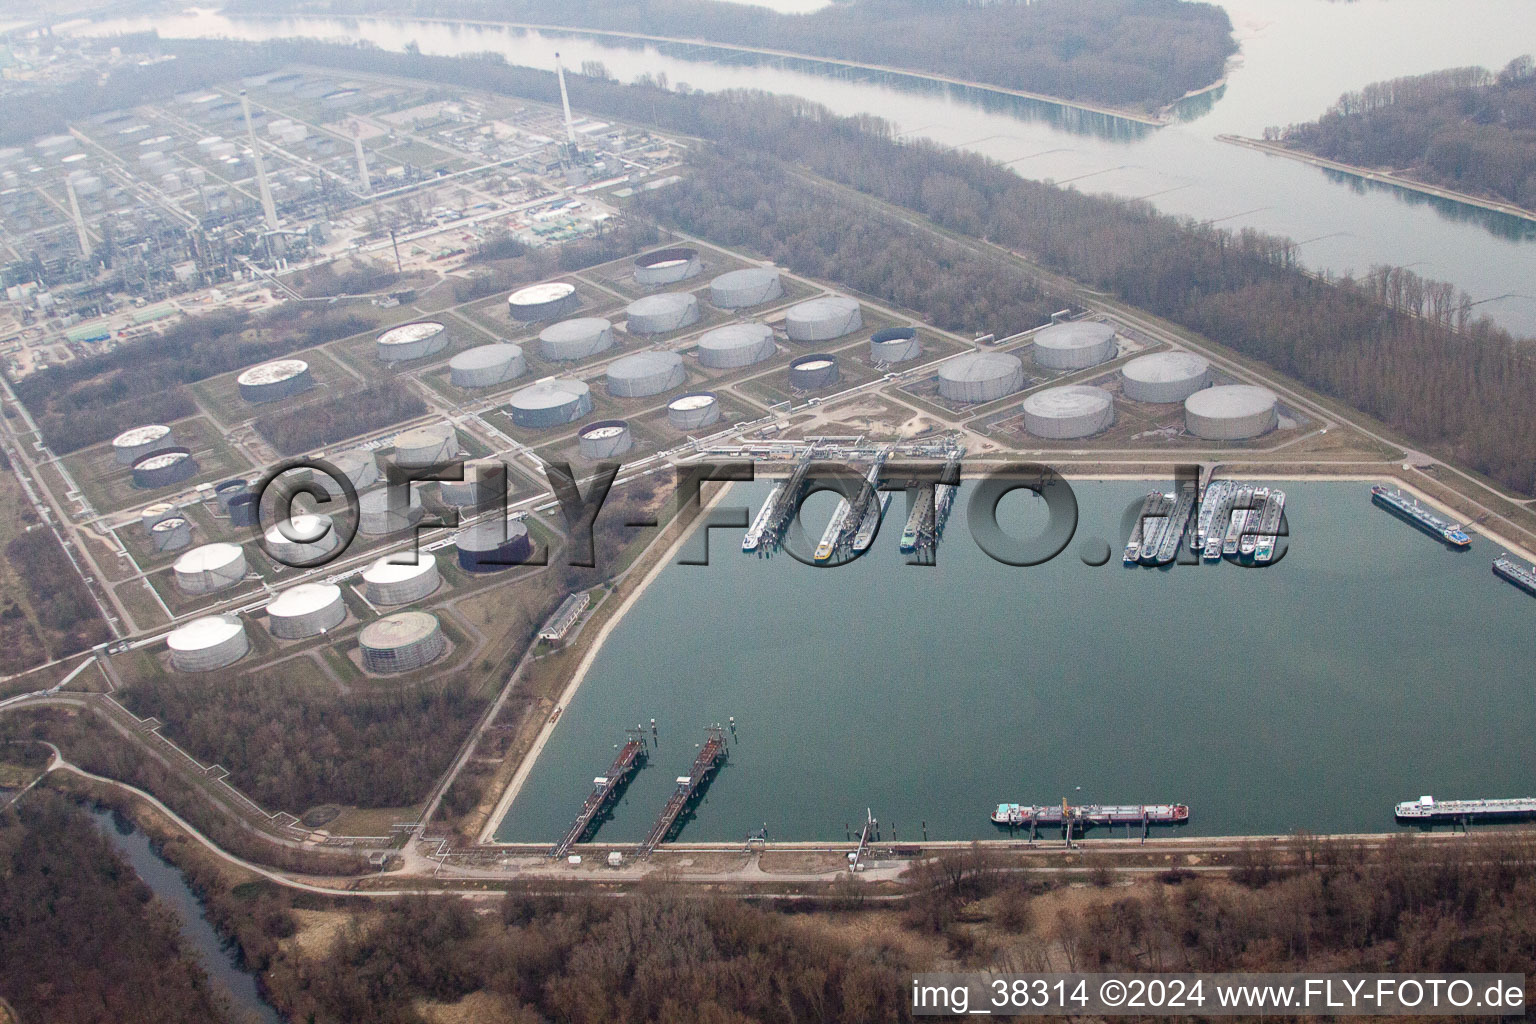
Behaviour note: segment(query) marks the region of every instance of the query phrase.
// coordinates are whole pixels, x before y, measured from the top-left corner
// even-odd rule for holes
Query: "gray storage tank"
[[[321,634],[341,624],[346,619],[347,609],[339,587],[329,583],[303,583],[282,592],[267,606],[268,626],[273,636],[284,639],[301,639]]]
[[[717,396],[711,392],[695,392],[678,397],[668,404],[667,414],[668,422],[677,429],[687,431],[699,429],[712,425],[721,419],[721,411]]]
[[[696,249],[685,247],[673,247],[642,254],[634,259],[634,280],[643,287],[656,287],[679,282],[696,276],[703,270]]]
[[[132,482],[135,487],[143,489],[163,488],[189,479],[196,474],[198,467],[189,449],[182,447],[171,447],[142,457],[133,463],[131,469]]]
[[[975,404],[993,401],[1019,391],[1023,386],[1025,376],[1021,360],[1011,354],[996,352],[973,352],[948,360],[939,368],[939,392],[943,397],[953,401]]]
[[[1222,441],[1252,439],[1275,429],[1278,421],[1278,400],[1275,393],[1266,388],[1248,385],[1225,385],[1203,389],[1189,396],[1185,402],[1186,429],[1192,434],[1203,439]]]
[[[397,326],[382,333],[376,338],[376,356],[384,363],[403,363],[422,359],[442,351],[449,344],[449,336],[444,324],[434,321],[422,321]]]
[[[414,486],[407,497],[396,498],[400,505],[396,508],[391,507],[389,487],[384,487],[362,494],[359,499],[358,531],[366,535],[379,536],[396,533],[413,527],[424,516],[421,499]]]
[[[556,319],[568,315],[580,306],[580,301],[572,284],[565,282],[551,282],[526,287],[511,294],[508,299],[509,314],[513,320],[523,324]]]
[[[1084,438],[1108,429],[1115,421],[1113,397],[1108,391],[1098,387],[1077,385],[1044,389],[1026,398],[1022,405],[1026,430],[1036,437],[1055,440]]]
[[[1211,367],[1207,360],[1192,353],[1172,351],[1146,355],[1131,360],[1121,369],[1123,394],[1130,400],[1156,404],[1168,404],[1181,402],[1211,384]]]
[[[772,358],[777,351],[771,328],[759,323],[740,323],[727,325],[707,332],[699,339],[696,351],[701,366],[719,369],[741,368]]]
[[[460,450],[456,431],[452,424],[444,422],[428,425],[403,432],[394,438],[394,459],[397,465],[412,468],[429,466],[449,461],[458,456]]]
[[[526,372],[526,362],[521,346],[504,343],[494,343],[469,349],[454,356],[449,361],[450,383],[459,388],[472,389],[491,387],[515,379]]]
[[[203,672],[212,671],[235,663],[249,651],[249,642],[240,619],[231,613],[195,619],[172,631],[167,637],[172,667],[181,672]]]
[[[752,267],[725,273],[713,279],[710,285],[710,303],[718,308],[727,309],[743,308],[762,304],[778,298],[782,295],[782,284],[779,270],[771,267]]]
[[[314,384],[309,364],[302,359],[281,359],[259,365],[246,370],[237,377],[237,385],[240,395],[245,401],[255,404],[277,401],[304,392]]]
[[[393,674],[419,669],[429,665],[444,653],[447,643],[436,618],[429,613],[409,611],[393,614],[371,623],[362,630],[359,641],[363,667],[372,674]]]
[[[532,541],[526,526],[519,520],[494,520],[473,525],[460,531],[455,535],[454,542],[458,551],[459,567],[468,572],[485,573],[498,571],[525,563],[532,552]]]
[[[559,322],[543,329],[538,337],[540,354],[546,359],[554,361],[577,361],[590,358],[612,347],[615,342],[611,323],[606,319],[594,317],[582,317]]]
[[[893,364],[907,361],[919,357],[923,351],[917,330],[911,327],[900,327],[878,330],[871,335],[870,346],[870,361],[879,364]]]
[[[441,582],[434,554],[417,551],[414,564],[404,561],[412,555],[408,552],[382,556],[362,572],[365,598],[373,605],[382,606],[405,604],[425,599],[437,590]]]
[[[542,429],[574,422],[592,411],[592,402],[589,387],[583,381],[572,379],[550,379],[533,384],[514,393],[509,400],[509,407],[514,423],[520,427]]]
[[[613,458],[630,450],[633,446],[633,438],[628,423],[622,419],[596,421],[582,428],[578,435],[579,450],[583,457],[590,460]]]
[[[199,546],[184,553],[173,564],[173,576],[177,586],[182,592],[191,595],[215,593],[238,585],[246,576],[248,569],[243,550],[237,545],[219,542]]]
[[[1115,331],[1109,324],[1095,321],[1070,321],[1053,324],[1041,330],[1034,336],[1032,354],[1034,362],[1040,367],[1061,370],[1083,369],[1113,359],[1118,351]]]
[[[821,390],[838,382],[839,370],[837,358],[831,354],[820,353],[803,356],[792,361],[788,371],[789,387],[804,391]]]
[[[697,322],[700,315],[698,300],[694,294],[686,292],[670,292],[643,297],[626,306],[626,329],[632,335],[659,335],[679,330]]]
[[[298,514],[281,523],[275,523],[264,533],[264,549],[274,559],[284,565],[295,567],[305,567],[322,564],[327,556],[340,545],[340,532],[335,526],[331,517],[323,514]]]
[[[147,455],[174,447],[171,428],[166,425],[152,424],[129,429],[116,436],[111,443],[116,463],[120,465],[131,465]]]
[[[190,521],[178,515],[161,520],[150,527],[150,535],[154,549],[158,552],[179,550],[188,546],[192,539],[192,531]]]
[[[816,343],[837,339],[862,328],[861,306],[855,299],[842,296],[829,296],[812,299],[792,306],[785,314],[785,330],[790,341],[802,343]]]
[[[643,397],[659,394],[682,385],[687,378],[681,355],[670,351],[644,351],[620,358],[611,363],[606,373],[608,393],[615,397]]]

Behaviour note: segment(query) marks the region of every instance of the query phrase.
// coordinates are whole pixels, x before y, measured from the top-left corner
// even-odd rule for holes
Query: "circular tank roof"
[[[151,528],[151,532],[158,533],[169,532],[187,525],[188,521],[184,518],[178,517],[169,517],[156,522]]]
[[[129,429],[123,432],[113,439],[112,444],[116,447],[135,447],[159,440],[169,435],[171,428],[166,425],[147,425]]]
[[[1138,357],[1126,363],[1121,371],[1124,377],[1135,381],[1147,383],[1169,383],[1190,380],[1199,377],[1209,371],[1210,363],[1202,357],[1188,352],[1161,352]]]
[[[171,632],[166,639],[170,650],[187,652],[203,650],[220,645],[242,632],[243,626],[235,615],[215,615],[195,619]]]
[[[806,320],[833,319],[842,318],[860,310],[859,302],[851,298],[840,296],[824,296],[804,301],[791,307],[786,313],[786,319]]]
[[[172,450],[146,456],[134,463],[133,468],[137,470],[152,470],[161,469],[173,465],[191,457],[190,453],[184,450]]]
[[[465,370],[491,368],[506,365],[522,355],[522,351],[519,346],[507,343],[493,343],[469,349],[459,353],[450,359],[449,364],[450,370]]]
[[[1009,376],[1022,371],[1022,363],[1017,357],[1007,353],[991,352],[975,352],[952,359],[941,366],[939,373],[942,378],[959,382],[971,382],[988,381]]]
[[[637,299],[626,307],[626,313],[631,316],[643,316],[679,312],[696,302],[696,298],[692,293],[682,292],[666,292]]]
[[[596,317],[579,317],[558,322],[543,329],[538,336],[541,340],[553,342],[574,341],[586,340],[612,328],[609,320]]]
[[[682,365],[682,357],[676,353],[669,351],[647,351],[636,353],[617,359],[609,367],[606,374],[610,377],[646,377],[658,374],[667,374]]]
[[[303,583],[281,593],[266,607],[269,615],[279,617],[292,617],[306,615],[329,607],[341,599],[341,590],[337,585],[325,583]]]
[[[1278,402],[1276,394],[1266,388],[1249,385],[1224,385],[1208,388],[1197,392],[1186,399],[1185,406],[1188,412],[1207,418],[1239,418],[1266,412]]]
[[[361,645],[377,650],[402,647],[421,641],[434,633],[439,626],[435,617],[425,612],[407,611],[384,617],[363,628],[360,638]]]
[[[1115,332],[1110,325],[1095,321],[1076,321],[1053,324],[1040,331],[1033,341],[1035,345],[1045,348],[1064,350],[1088,348],[1104,345],[1113,339]]]
[[[588,394],[590,389],[584,382],[573,379],[558,379],[538,382],[515,392],[510,398],[511,403],[523,409],[545,409],[563,406]]]
[[[605,439],[619,436],[628,429],[626,425],[597,425],[582,431],[580,435],[582,438],[597,439]]]
[[[243,558],[242,550],[239,546],[223,542],[216,542],[194,548],[181,555],[172,566],[175,572],[193,574],[216,570],[233,564]]]
[[[237,379],[238,385],[259,385],[275,383],[291,379],[300,375],[309,369],[308,363],[300,359],[281,359],[253,367],[240,374]]]
[[[454,428],[448,424],[430,424],[425,426],[410,429],[395,436],[394,445],[397,449],[404,447],[426,447],[443,443],[454,434]]]
[[[766,286],[769,281],[778,279],[781,275],[777,269],[764,267],[750,267],[727,272],[713,279],[711,283],[712,287],[727,288]]]
[[[689,411],[703,408],[718,401],[715,395],[701,393],[685,395],[678,398],[669,403],[668,408],[684,411]]]
[[[377,337],[377,343],[384,346],[407,344],[420,341],[437,335],[445,329],[441,322],[424,321],[402,325],[388,330]]]
[[[725,350],[756,346],[772,336],[772,329],[766,325],[757,323],[736,323],[716,328],[701,336],[698,343],[700,349],[710,350],[714,349]]]
[[[697,256],[697,250],[684,247],[674,247],[640,255],[635,258],[634,263],[638,266],[648,268],[659,268],[675,266],[686,263]]]
[[[435,568],[435,556],[430,553],[420,552],[414,565],[390,561],[391,555],[383,556],[371,564],[361,575],[365,583],[383,585],[408,581],[430,572]]]
[[[1051,388],[1035,393],[1024,400],[1021,407],[1031,415],[1052,418],[1067,418],[1102,410],[1113,402],[1112,396],[1102,388],[1082,385]]]
[[[514,292],[509,296],[508,303],[515,305],[536,305],[559,300],[575,292],[574,286],[565,282],[551,282],[529,286]]]
[[[792,362],[791,367],[798,370],[812,370],[823,369],[832,366],[836,360],[829,357],[813,356]]]
[[[493,551],[508,543],[517,543],[528,534],[527,528],[520,520],[504,520],[500,522],[493,520],[475,524],[460,531],[454,538],[455,546],[462,550],[474,552]]]
[[[310,544],[320,541],[329,533],[333,526],[333,522],[330,516],[321,514],[297,514],[286,521],[291,527],[285,534],[283,524],[275,523],[265,533],[265,538],[268,544],[278,545],[287,543]],[[287,533],[294,535],[291,540]]]

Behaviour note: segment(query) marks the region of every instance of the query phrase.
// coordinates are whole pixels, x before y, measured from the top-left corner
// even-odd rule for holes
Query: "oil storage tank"
[[[629,304],[626,308],[626,329],[633,335],[659,335],[682,329],[698,321],[700,314],[697,296],[686,292],[669,292],[644,297]]]
[[[185,481],[195,475],[198,467],[189,449],[182,447],[173,447],[141,457],[131,465],[132,482],[135,487],[143,489],[161,488]]]
[[[141,524],[146,531],[150,530],[158,523],[166,519],[182,517],[182,510],[175,504],[168,502],[156,502],[142,509],[140,517]]]
[[[280,400],[301,393],[314,385],[308,362],[300,359],[280,359],[249,368],[237,376],[237,386],[241,397],[247,402],[258,404]]]
[[[582,428],[578,435],[579,451],[584,458],[592,460],[617,457],[633,448],[633,437],[628,423],[622,419],[596,421]]]
[[[667,413],[668,422],[675,428],[685,431],[699,429],[712,425],[721,419],[721,411],[717,396],[710,392],[695,392],[678,397],[668,404]]]
[[[397,498],[399,508],[391,508],[389,488],[385,487],[365,493],[359,498],[358,529],[363,534],[377,536],[399,532],[414,526],[424,515],[420,496],[412,486],[408,497]]]
[[[775,267],[752,267],[725,273],[713,279],[710,284],[710,303],[718,308],[731,309],[753,306],[768,302],[782,296],[782,285],[780,273]]]
[[[870,340],[870,361],[876,363],[893,364],[907,361],[919,357],[923,351],[917,330],[911,327],[899,327],[879,330],[873,333]]]
[[[174,516],[162,520],[151,526],[149,531],[154,550],[158,552],[179,550],[188,546],[192,539],[192,531],[190,521],[180,516]]]
[[[441,582],[435,556],[426,552],[416,552],[414,564],[405,562],[411,553],[382,556],[362,572],[365,598],[373,605],[382,606],[405,604],[423,600],[437,590]]]
[[[1023,363],[1017,357],[1007,353],[993,352],[972,352],[949,360],[940,367],[938,375],[938,390],[945,399],[972,404],[992,401],[1017,392],[1023,387],[1024,379]]]
[[[1138,357],[1126,363],[1122,369],[1122,390],[1126,398],[1136,401],[1158,404],[1169,404],[1181,402],[1211,384],[1211,364],[1203,357],[1187,352],[1161,352]]]
[[[580,301],[573,285],[565,282],[550,282],[527,287],[514,292],[508,298],[509,315],[515,322],[529,323],[556,319],[567,315],[579,307]]]
[[[1103,388],[1088,386],[1066,386],[1046,389],[1026,397],[1022,405],[1026,430],[1036,437],[1047,439],[1067,439],[1084,438],[1103,431],[1114,423],[1115,415],[1112,395]]]
[[[179,557],[173,565],[173,575],[178,589],[189,595],[200,595],[218,592],[238,585],[246,576],[248,569],[243,550],[237,545],[218,542],[193,548]]]
[[[360,634],[360,650],[364,668],[374,674],[392,674],[423,668],[445,653],[447,643],[436,618],[426,612],[408,611],[390,615],[369,624]]]
[[[679,282],[696,276],[703,270],[696,249],[685,247],[673,247],[642,254],[633,260],[634,278],[637,284],[646,287],[656,287]]]
[[[146,456],[175,446],[170,426],[159,424],[151,424],[129,429],[116,436],[111,443],[116,463],[120,465],[131,465]]]
[[[696,351],[701,366],[719,369],[741,368],[772,358],[776,352],[772,329],[761,323],[741,323],[727,325],[707,332],[699,340]]]
[[[518,520],[493,520],[464,528],[455,535],[454,542],[458,552],[459,566],[466,571],[476,573],[494,572],[525,562],[532,553],[532,542],[526,525]]]
[[[514,393],[509,400],[509,407],[514,423],[520,427],[542,429],[574,422],[592,411],[592,403],[589,386],[577,379],[554,378],[533,384]]]
[[[448,345],[449,337],[444,324],[434,321],[421,321],[396,326],[380,334],[376,339],[376,355],[379,360],[386,363],[399,363],[419,360],[440,352]]]
[[[1195,436],[1210,440],[1243,440],[1260,436],[1274,429],[1278,423],[1277,396],[1267,388],[1248,385],[1222,385],[1197,391],[1185,400],[1186,430]]]
[[[283,591],[267,606],[268,626],[273,636],[284,639],[301,639],[321,634],[341,624],[346,618],[347,610],[340,588],[332,583],[304,583]]]
[[[241,478],[234,478],[217,483],[214,487],[214,496],[221,514],[228,515],[231,502],[239,496],[250,492],[250,482]]]
[[[450,383],[458,388],[471,389],[491,387],[515,379],[526,372],[526,362],[521,346],[505,343],[494,343],[469,349],[452,357],[449,362]]]
[[[641,397],[659,394],[682,385],[687,378],[681,355],[670,351],[646,351],[623,357],[610,364],[606,374],[607,388],[610,395],[617,397]]]
[[[498,503],[507,486],[507,468],[505,463],[493,460],[466,462],[463,472],[463,479],[458,481],[446,480],[439,482],[439,497],[444,504],[456,508],[469,508],[488,507],[494,503]]]
[[[785,328],[790,341],[804,343],[817,343],[839,338],[862,328],[861,306],[856,300],[842,296],[829,296],[812,299],[792,306],[785,314]]]
[[[563,321],[549,326],[541,331],[538,338],[540,354],[546,359],[554,361],[576,361],[592,357],[612,347],[615,342],[611,323],[606,319],[594,317],[583,317]]]
[[[202,617],[195,619],[172,631],[167,637],[172,667],[181,672],[206,672],[225,667],[236,662],[249,651],[249,643],[242,621],[232,613]]]
[[[345,450],[326,459],[339,473],[350,481],[354,489],[359,492],[371,486],[379,480],[380,474],[377,461],[372,451],[361,449]],[[334,496],[342,493],[339,483],[327,474],[319,474],[319,482]]]
[[[405,431],[394,438],[394,459],[397,465],[404,467],[424,467],[452,460],[460,453],[456,429],[449,423],[437,423]]]
[[[1060,370],[1084,369],[1114,358],[1118,350],[1115,331],[1110,325],[1095,321],[1073,321],[1053,324],[1036,333],[1033,342],[1033,360],[1039,367]]]
[[[264,533],[264,548],[270,556],[285,565],[299,567],[321,564],[327,555],[340,545],[340,534],[330,516],[322,514],[297,514],[282,523],[275,523]]]
[[[789,385],[793,388],[805,391],[819,390],[831,386],[837,382],[839,375],[838,360],[832,355],[823,353],[809,355],[798,358],[791,362],[788,373]]]

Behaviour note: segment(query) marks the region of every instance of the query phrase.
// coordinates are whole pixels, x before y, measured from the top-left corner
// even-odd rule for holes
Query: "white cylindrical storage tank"
[[[567,315],[579,307],[580,301],[573,285],[565,282],[554,282],[530,286],[512,293],[508,299],[509,314],[514,321],[529,323],[559,318]]]
[[[973,404],[993,401],[1019,391],[1023,386],[1025,377],[1022,361],[1009,353],[991,352],[973,352],[949,360],[940,367],[938,388],[941,395],[949,400]]]
[[[358,449],[341,452],[326,459],[339,473],[350,481],[354,489],[360,492],[376,483],[380,477],[377,460],[371,451]],[[333,497],[342,493],[340,485],[327,474],[318,475],[319,481]]]
[[[469,349],[454,356],[449,360],[450,383],[457,387],[468,389],[491,387],[514,379],[526,372],[526,362],[521,346],[504,343],[494,343]]]
[[[720,407],[717,396],[709,392],[699,392],[683,395],[669,403],[667,410],[668,423],[680,430],[694,430],[709,426],[719,421],[721,417]]]
[[[414,526],[423,516],[421,498],[413,486],[409,495],[398,510],[392,510],[389,502],[390,490],[386,487],[365,493],[359,498],[358,531],[364,534],[378,536],[399,532]]]
[[[267,606],[268,626],[273,636],[284,639],[301,639],[321,634],[341,624],[346,619],[347,609],[339,586],[327,583],[304,583],[282,592]]]
[[[916,358],[922,354],[922,346],[916,329],[911,327],[885,329],[874,332],[870,340],[870,361],[876,363],[895,364]]]
[[[141,525],[148,532],[158,523],[167,519],[182,517],[181,510],[177,505],[169,502],[158,502],[145,507],[141,513]]]
[[[555,361],[575,361],[592,357],[612,347],[615,342],[611,324],[606,318],[584,317],[562,321],[543,329],[538,336],[540,354],[547,359]]]
[[[589,387],[584,382],[573,379],[552,379],[533,384],[514,393],[509,400],[509,407],[516,426],[531,428],[546,428],[574,422],[592,411],[592,402]]]
[[[174,194],[181,191],[182,187],[182,180],[180,175],[174,171],[161,175],[160,180],[160,187],[162,191],[170,194]]]
[[[129,429],[116,436],[111,443],[117,465],[131,465],[145,456],[173,447],[174,443],[169,425],[152,424]]]
[[[697,276],[703,270],[696,249],[685,247],[673,247],[643,254],[633,259],[635,282],[644,287],[655,287],[674,283]]]
[[[423,321],[400,325],[384,332],[376,338],[376,355],[382,361],[388,363],[408,362],[425,358],[443,350],[449,342],[449,336],[443,323],[432,321]]]
[[[362,574],[365,598],[373,605],[382,606],[405,604],[425,599],[438,589],[441,581],[434,554],[418,551],[415,564],[403,564],[403,560],[409,557],[408,553],[383,556],[369,566]],[[390,558],[401,558],[402,562],[392,562]]]
[[[212,135],[201,138],[197,141],[196,146],[199,151],[204,154],[210,154],[218,145],[224,141],[223,137],[219,135]]]
[[[1027,432],[1037,437],[1047,439],[1071,439],[1087,437],[1107,429],[1115,422],[1113,396],[1103,388],[1088,386],[1066,386],[1046,389],[1026,397],[1022,405]]]
[[[402,432],[394,438],[394,459],[397,465],[405,467],[422,467],[452,460],[460,453],[456,429],[450,423],[437,423]]]
[[[300,359],[280,359],[247,369],[237,377],[237,385],[240,395],[245,401],[257,404],[279,400],[301,393],[314,385],[308,362]]]
[[[192,538],[192,533],[190,521],[178,515],[159,521],[149,528],[154,550],[161,552],[179,550],[190,545]]]
[[[698,300],[694,294],[683,292],[671,292],[644,297],[626,306],[626,329],[632,335],[659,335],[682,329],[698,321],[700,314]]]
[[[582,457],[593,460],[616,457],[630,450],[633,446],[633,439],[628,423],[623,420],[601,420],[584,427],[578,434],[579,449]]]
[[[1118,350],[1114,328],[1107,324],[1095,321],[1076,321],[1052,324],[1038,332],[1033,338],[1033,359],[1038,366],[1049,369],[1072,370],[1087,368],[1114,358]]]
[[[130,466],[133,486],[143,489],[154,489],[169,486],[189,479],[196,474],[198,467],[189,450],[183,447],[173,447],[141,457]]]
[[[699,340],[696,351],[700,365],[720,369],[740,368],[772,358],[777,351],[771,328],[759,323],[742,323],[727,325],[707,332]]]
[[[233,614],[222,614],[195,619],[172,631],[167,638],[172,666],[180,672],[206,672],[228,666],[243,657],[249,651],[249,643],[241,620]]]
[[[608,368],[606,375],[609,394],[616,397],[644,397],[658,394],[680,386],[686,381],[686,372],[681,355],[670,351],[645,351],[615,360]]]
[[[725,273],[713,279],[710,285],[710,303],[718,308],[731,309],[747,307],[762,304],[782,296],[782,285],[780,273],[775,267],[752,267]]]
[[[446,640],[435,617],[429,613],[409,611],[394,614],[377,620],[363,629],[359,640],[363,665],[368,672],[379,674],[392,674],[423,668],[442,655],[446,648]]]
[[[1204,389],[1193,394],[1185,401],[1186,430],[1195,436],[1209,440],[1241,440],[1257,437],[1275,429],[1278,419],[1277,396],[1267,388],[1247,385],[1223,385]]]
[[[464,479],[460,481],[443,480],[439,482],[439,496],[444,505],[459,508],[469,508],[485,506],[498,501],[506,487],[507,475],[505,464],[494,460],[465,463]]]
[[[788,372],[788,380],[791,388],[806,391],[820,390],[836,383],[839,376],[839,370],[837,358],[831,354],[821,353],[800,357],[791,362]]]
[[[1122,389],[1126,399],[1155,404],[1168,404],[1182,402],[1193,394],[1209,386],[1211,382],[1211,364],[1203,357],[1187,352],[1160,352],[1131,359],[1122,369]]]
[[[264,533],[265,549],[270,556],[285,565],[299,567],[321,564],[325,557],[340,545],[340,534],[331,517],[323,514],[301,514],[293,516],[284,523],[276,523]]]
[[[184,593],[191,595],[214,593],[238,585],[247,574],[247,565],[243,550],[237,545],[220,542],[203,545],[192,549],[179,557],[173,565],[173,575],[177,586]]]
[[[859,330],[862,326],[861,306],[855,299],[841,296],[831,296],[812,299],[793,306],[786,312],[785,327],[789,340],[796,342],[813,343],[831,340]]]

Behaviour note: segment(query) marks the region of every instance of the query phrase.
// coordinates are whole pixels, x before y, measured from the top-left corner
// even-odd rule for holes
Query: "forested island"
[[[1497,74],[1480,67],[1457,68],[1377,83],[1345,95],[1317,121],[1266,130],[1264,138],[1324,159],[1370,169],[1383,169],[1422,182],[1479,197],[1492,197],[1536,212],[1536,59],[1528,55],[1513,60]]]
[[[703,0],[323,0],[237,0],[227,6],[232,13],[269,14],[276,10],[333,15],[400,14],[428,17],[549,24],[725,43],[913,70],[1072,100],[1146,111],[1156,110],[1222,79],[1227,59],[1237,50],[1226,11],[1212,4],[1174,0],[1035,0],[1031,2],[978,3],[973,0],[850,0],[807,14],[780,14],[763,7]]]

